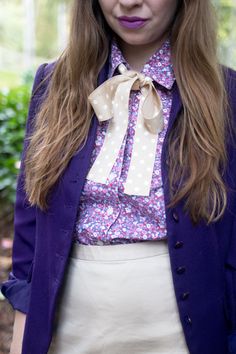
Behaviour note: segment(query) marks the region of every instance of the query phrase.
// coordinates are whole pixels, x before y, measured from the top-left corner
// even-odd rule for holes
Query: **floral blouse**
[[[87,179],[81,195],[75,232],[75,240],[81,244],[94,245],[104,245],[111,244],[130,243],[151,240],[159,240],[166,237],[165,208],[161,172],[161,155],[163,143],[167,129],[172,102],[172,88],[175,80],[171,58],[170,40],[166,40],[160,49],[153,54],[143,68],[141,72],[152,79],[159,94],[162,100],[164,121],[164,129],[159,133],[155,161],[152,178],[151,188],[149,196],[125,195],[123,184],[126,179],[132,153],[132,148],[135,135],[135,127],[137,118],[140,96],[140,91],[136,90],[131,92],[129,103],[129,122],[127,132],[116,161],[112,169],[106,184],[96,183]],[[110,68],[109,77],[115,75],[118,67],[121,63],[125,64],[128,70],[130,68],[123,56],[115,39],[112,44],[110,58]],[[103,144],[108,124],[108,120],[98,124],[96,139],[90,166],[93,164]]]

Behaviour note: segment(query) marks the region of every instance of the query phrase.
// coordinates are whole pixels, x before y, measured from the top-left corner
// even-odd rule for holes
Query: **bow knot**
[[[152,80],[151,78],[146,76],[143,74],[139,74],[138,78],[140,82],[140,88],[145,87],[143,86],[149,85],[151,84],[152,86]]]
[[[150,77],[148,77],[141,73],[135,72],[137,71],[127,70],[127,69],[124,64],[120,64],[119,68],[119,72],[125,77],[127,77],[128,81],[130,79],[136,79],[131,89],[134,90],[141,90],[144,86],[149,85],[153,85],[152,80]]]
[[[120,74],[109,79],[91,93],[89,100],[100,122],[109,120],[109,123],[104,142],[101,150],[88,174],[87,178],[96,182],[105,183],[115,162],[127,131],[129,116],[129,99],[131,90],[140,90],[141,95],[135,133],[133,150],[127,178],[124,187],[125,194],[149,195],[153,169],[155,160],[155,156],[158,134],[162,130],[164,126],[162,111],[162,105],[160,97],[151,79],[143,74],[131,70],[127,70],[124,64],[119,65]]]

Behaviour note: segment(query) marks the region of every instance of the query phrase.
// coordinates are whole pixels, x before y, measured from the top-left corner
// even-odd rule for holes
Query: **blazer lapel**
[[[78,209],[79,200],[89,168],[91,156],[94,146],[98,122],[97,118],[94,114],[91,124],[87,140],[81,149],[73,156],[59,182],[53,192],[52,199],[51,210],[56,212],[56,217],[60,224],[61,229],[73,231],[73,229]],[[107,79],[109,66],[109,60],[107,60],[98,77],[98,86]]]
[[[165,203],[166,207],[169,203],[170,199],[169,191],[168,170],[167,154],[168,152],[168,141],[170,132],[172,129],[177,118],[178,118],[183,106],[181,99],[179,90],[176,81],[173,87],[173,94],[172,105],[169,120],[167,132],[164,141],[162,151],[161,161],[162,171],[162,177],[164,193]]]

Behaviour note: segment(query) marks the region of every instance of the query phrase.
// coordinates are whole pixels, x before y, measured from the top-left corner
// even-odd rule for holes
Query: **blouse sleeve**
[[[44,71],[46,64],[42,64],[38,69],[35,77],[33,87],[26,126],[26,130],[22,155],[21,160],[21,165],[17,183],[16,198],[14,212],[14,234],[12,260],[12,270],[7,281],[3,282],[1,286],[1,291],[4,296],[9,302],[15,310],[18,310],[26,314],[27,312],[30,297],[31,277],[33,266],[35,239],[35,228],[36,224],[35,215],[35,208],[29,205],[24,189],[24,159],[28,143],[27,138],[31,132],[32,128],[32,124],[39,105],[42,94],[42,85],[41,83],[44,77]]]

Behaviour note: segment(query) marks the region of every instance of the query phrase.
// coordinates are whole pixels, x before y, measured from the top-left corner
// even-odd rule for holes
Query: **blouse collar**
[[[141,72],[142,73],[149,77],[158,84],[169,90],[171,89],[175,81],[175,77],[171,57],[171,50],[170,41],[168,38],[163,44],[149,59],[145,64]],[[110,63],[109,78],[115,75],[118,67],[122,62],[126,66],[129,71],[130,67],[128,63],[125,59],[121,51],[117,42],[114,37],[111,44]]]

